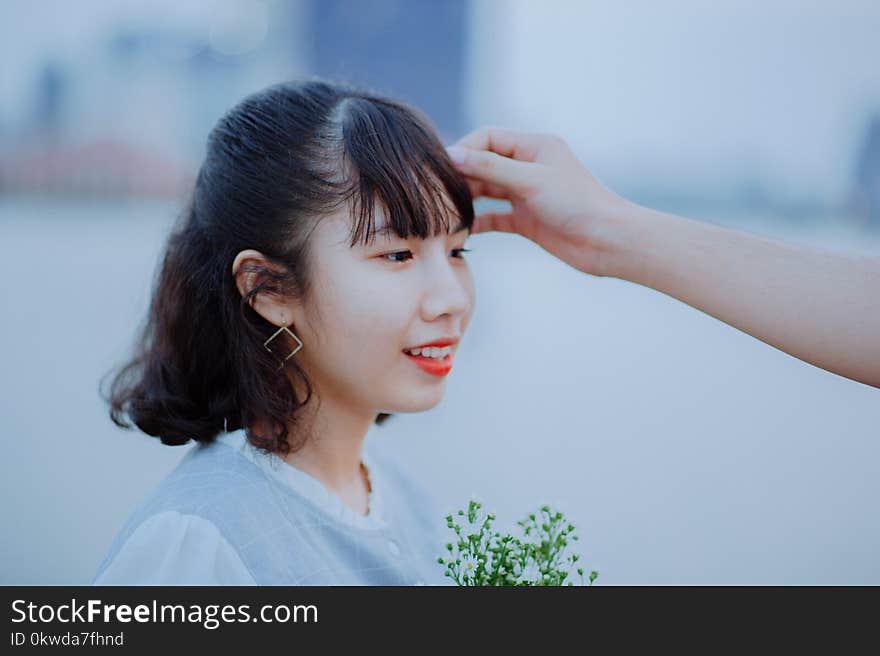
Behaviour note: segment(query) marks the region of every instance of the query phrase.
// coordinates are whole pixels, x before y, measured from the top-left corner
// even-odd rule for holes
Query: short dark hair
[[[312,78],[274,85],[245,98],[220,119],[208,137],[207,152],[197,176],[190,201],[169,235],[154,283],[149,309],[130,360],[114,371],[109,394],[103,394],[115,424],[128,429],[132,425],[170,445],[212,441],[220,431],[246,428],[249,442],[268,451],[284,453],[301,448],[309,435],[290,436],[287,425],[311,399],[314,389],[293,357],[284,368],[305,384],[306,396],[298,399],[292,382],[262,344],[278,328],[261,317],[249,304],[256,294],[270,290],[304,301],[310,297],[309,237],[318,220],[344,205],[352,209],[351,245],[372,242],[375,201],[387,208],[389,225],[401,237],[434,235],[473,225],[472,195],[462,175],[455,169],[427,116],[407,103],[344,83]],[[234,257],[249,247],[262,252],[272,266],[257,269],[259,284],[242,297],[231,273]],[[272,428],[269,435],[255,435],[250,429],[255,418]],[[390,415],[379,412],[375,423],[380,424]]]

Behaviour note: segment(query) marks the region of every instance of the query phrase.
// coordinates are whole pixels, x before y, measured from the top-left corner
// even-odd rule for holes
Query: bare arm
[[[630,235],[620,242],[626,246],[605,258],[606,274],[642,284],[677,298],[793,356],[834,373],[880,388],[880,258],[821,251],[720,227],[636,206],[623,229]]]
[[[803,247],[646,208],[619,197],[598,182],[558,137],[496,128],[482,128],[461,139],[450,154],[465,175],[475,197],[484,196],[509,200],[511,212],[487,212],[477,217],[472,233],[497,231],[521,234],[577,269],[595,275],[617,277],[656,289],[703,311],[795,357],[842,376],[880,388],[880,257],[842,254]]]

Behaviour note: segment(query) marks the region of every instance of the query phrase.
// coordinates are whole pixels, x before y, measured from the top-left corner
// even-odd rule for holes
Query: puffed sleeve
[[[255,581],[236,551],[223,536],[214,523],[202,517],[173,511],[163,511],[151,516],[141,523],[125,542],[107,567],[93,580],[92,585],[256,585]]]

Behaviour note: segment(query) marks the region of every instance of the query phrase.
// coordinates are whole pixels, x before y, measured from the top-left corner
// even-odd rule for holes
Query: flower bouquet
[[[495,518],[494,514],[481,512],[482,503],[472,497],[466,511],[458,510],[456,518],[451,514],[446,516],[447,528],[454,530],[457,540],[446,544],[448,556],[436,559],[445,569],[445,575],[451,578],[460,586],[551,586],[576,585],[569,578],[573,567],[580,578],[580,585],[584,585],[584,568],[576,565],[580,558],[579,554],[563,555],[570,541],[577,541],[574,525],[567,521],[561,512],[553,512],[546,503],[540,507],[539,513],[532,513],[517,523],[522,528],[522,537],[501,534],[492,530],[491,523]],[[598,571],[592,569],[588,578],[590,587],[598,576]]]

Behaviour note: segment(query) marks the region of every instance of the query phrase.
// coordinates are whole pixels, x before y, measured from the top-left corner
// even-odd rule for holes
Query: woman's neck
[[[362,463],[362,451],[365,437],[375,418],[375,413],[369,415],[352,413],[349,408],[324,400],[307,422],[298,417],[297,424],[288,426],[289,434],[293,435],[302,430],[304,422],[310,425],[307,431],[308,438],[300,449],[285,455],[278,454],[286,463],[318,480],[328,491],[338,497],[342,502],[360,515],[367,515],[370,489],[369,477]]]

